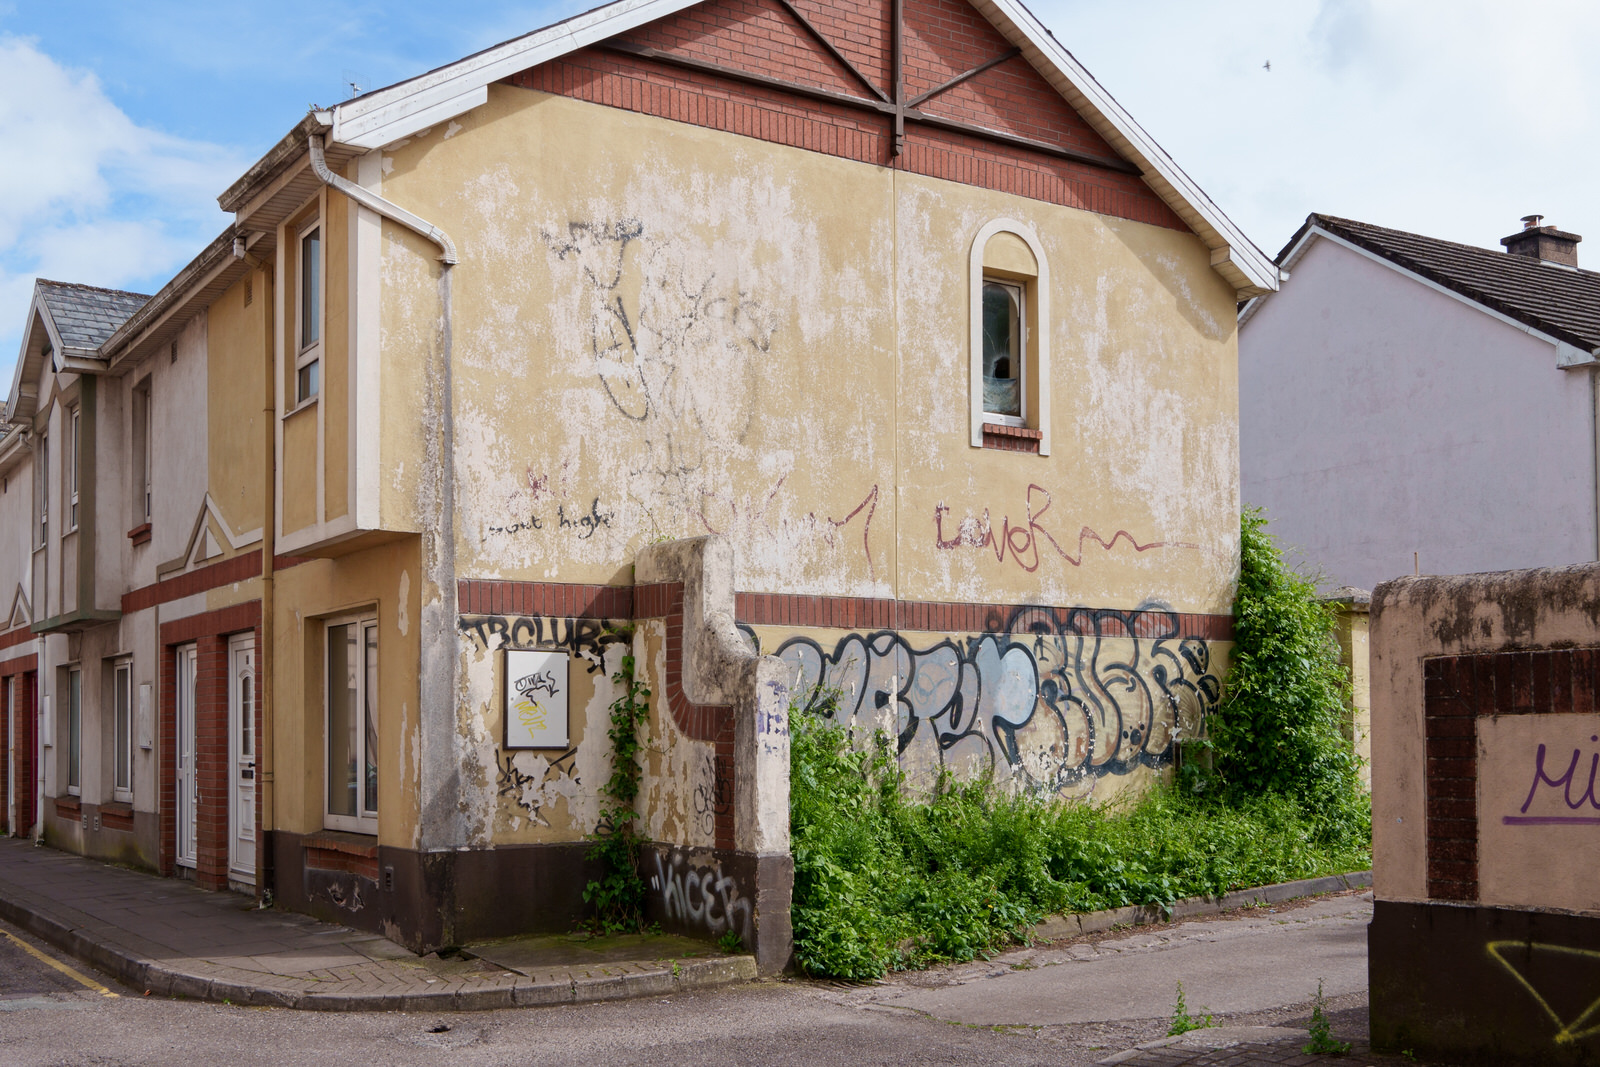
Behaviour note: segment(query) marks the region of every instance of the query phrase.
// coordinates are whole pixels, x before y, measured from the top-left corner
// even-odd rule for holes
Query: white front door
[[[230,878],[253,885],[255,880],[255,846],[256,746],[255,651],[253,634],[244,634],[230,640],[228,654],[228,697],[230,772],[229,785],[229,848]]]
[[[196,862],[197,820],[197,779],[195,771],[195,711],[197,664],[197,649],[194,644],[178,648],[175,657],[176,722],[174,743],[176,764],[176,864],[193,868]]]

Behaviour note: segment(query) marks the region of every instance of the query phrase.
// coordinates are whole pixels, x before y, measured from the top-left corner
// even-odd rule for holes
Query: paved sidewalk
[[[1304,1052],[1310,1036],[1306,1030],[1282,1026],[1226,1026],[1204,1029],[1150,1043],[1099,1060],[1102,1067],[1363,1067],[1418,1067],[1416,1059],[1373,1053],[1365,1041],[1354,1035],[1347,1037],[1348,1051],[1341,1054],[1317,1054]]]
[[[751,956],[724,956],[704,943],[673,937],[610,938],[593,942],[569,936],[521,939],[474,947],[475,958],[418,957],[383,937],[277,910],[260,910],[242,895],[203,891],[186,882],[115,867],[16,839],[0,839],[0,916],[102,970],[141,993],[314,1010],[473,1010],[572,1003],[658,995],[749,980],[757,973]]]

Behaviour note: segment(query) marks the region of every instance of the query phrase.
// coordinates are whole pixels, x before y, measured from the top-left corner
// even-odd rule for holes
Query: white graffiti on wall
[[[661,850],[653,852],[653,872],[649,879],[651,892],[659,895],[667,922],[716,937],[732,931],[747,945],[754,945],[753,901],[742,893],[736,879],[723,873],[720,862],[693,865],[680,855],[664,856]]]

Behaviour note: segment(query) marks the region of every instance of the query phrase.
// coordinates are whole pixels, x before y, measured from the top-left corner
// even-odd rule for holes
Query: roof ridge
[[[36,283],[61,288],[66,288],[135,297],[148,300],[150,295],[127,290],[123,290],[80,283],[65,282],[39,277],[35,277]]]
[[[1322,221],[1366,228],[1418,239],[1504,259],[1508,263],[1519,267],[1548,268],[1570,274],[1574,272],[1600,279],[1600,271],[1579,267],[1553,264],[1527,256],[1516,256],[1488,247],[1466,243],[1415,232],[1317,212],[1315,216]]]

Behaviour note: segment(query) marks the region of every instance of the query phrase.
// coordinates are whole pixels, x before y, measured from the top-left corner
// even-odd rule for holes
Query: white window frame
[[[318,213],[297,230],[294,251],[296,266],[294,301],[294,325],[295,352],[294,371],[291,386],[295,409],[316,401],[321,395],[321,372],[322,338],[325,333],[326,255],[326,234],[322,233],[322,219]],[[305,242],[314,232],[317,236],[316,273],[314,298],[315,306],[308,317],[306,306],[306,271]],[[301,390],[302,375],[306,367],[314,367],[315,387],[306,393]],[[317,335],[308,342],[304,336],[308,318],[313,324]]]
[[[153,396],[151,379],[147,377],[135,386],[132,393],[133,407],[132,431],[134,436],[132,448],[133,471],[134,527],[150,522],[152,513],[152,458]]]
[[[377,621],[375,614],[369,612],[327,619],[324,624],[321,653],[322,661],[324,717],[321,759],[324,785],[323,806],[323,824],[324,828],[376,835],[378,831],[378,812],[366,809],[358,798],[356,816],[331,813],[333,782],[330,768],[332,735],[331,708],[334,679],[329,668],[331,646],[327,636],[335,626],[354,625],[359,636],[357,647],[364,658],[368,632],[372,632],[376,651]],[[375,703],[375,719],[381,724],[381,708],[376,708],[377,694],[369,694],[369,683],[364,661],[356,673],[357,691],[354,710],[359,715],[369,698]],[[365,730],[356,729],[355,767],[363,769],[368,755]],[[358,777],[357,797],[364,797]]]
[[[50,482],[49,435],[47,431],[39,433],[35,457],[36,461],[35,482],[37,548],[44,548],[48,541],[48,515],[50,500],[49,488]]]
[[[1012,218],[996,218],[981,226],[974,237],[969,251],[969,441],[972,447],[984,447],[983,424],[1019,425],[1039,430],[1039,456],[1051,454],[1050,384],[1050,342],[1051,328],[1049,267],[1042,244],[1032,227]],[[1021,287],[1023,294],[1021,321],[1022,351],[1022,414],[1020,418],[991,415],[983,410],[983,285],[988,280]],[[985,268],[985,250],[991,238],[1003,232],[1015,236],[1028,246],[1036,266],[1035,276],[1021,279]],[[1037,384],[1036,389],[1028,389],[1026,382],[1030,375]]]
[[[67,410],[67,447],[69,451],[69,461],[67,465],[68,490],[67,495],[68,510],[65,532],[75,532],[78,528],[79,487],[80,483],[80,459],[81,405],[75,405]]]
[[[132,680],[132,658],[122,657],[113,662],[113,676],[112,695],[113,719],[112,797],[114,801],[131,803],[133,799],[134,695]]]
[[[984,410],[983,415],[986,422],[1015,426],[1026,426],[1029,412],[1029,395],[1027,380],[1029,366],[1028,351],[1029,334],[1028,327],[1028,285],[1018,280],[985,273],[982,286],[998,285],[1015,293],[1018,312],[1017,321],[1018,340],[1017,363],[1015,376],[1019,387],[1019,415],[1015,416]],[[983,292],[980,288],[980,315],[982,311]]]
[[[73,665],[66,668],[67,759],[67,779],[66,794],[73,796],[82,796],[82,673],[80,665]]]

